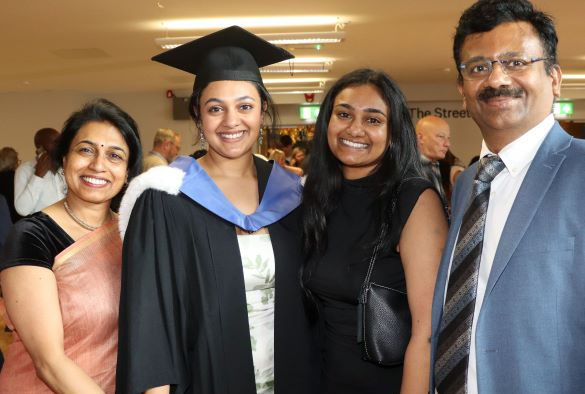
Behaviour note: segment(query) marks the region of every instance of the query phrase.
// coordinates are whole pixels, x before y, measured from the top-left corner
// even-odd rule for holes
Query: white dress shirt
[[[56,173],[49,171],[42,178],[35,175],[35,171],[36,161],[27,161],[19,166],[15,171],[14,184],[14,203],[16,211],[22,216],[26,216],[39,211],[56,202],[64,198],[67,188],[61,169]]]
[[[470,350],[468,374],[467,378],[468,386],[468,394],[478,394],[477,375],[476,344],[475,340],[477,320],[481,309],[487,284],[500,238],[512,206],[526,174],[535,155],[554,124],[554,118],[551,114],[535,127],[504,147],[498,154],[506,166],[494,179],[491,184],[490,195],[485,224],[483,245],[480,263],[475,307],[473,317]],[[483,140],[480,158],[492,154]],[[452,254],[449,269],[450,273],[453,256]]]

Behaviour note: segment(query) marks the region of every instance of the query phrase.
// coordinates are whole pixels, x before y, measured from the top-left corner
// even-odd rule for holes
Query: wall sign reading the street
[[[409,108],[411,117],[419,119],[429,115],[433,115],[442,118],[448,119],[452,119],[471,118],[471,114],[467,110],[459,109],[450,109],[436,106],[432,110],[424,109],[417,107],[413,107]]]

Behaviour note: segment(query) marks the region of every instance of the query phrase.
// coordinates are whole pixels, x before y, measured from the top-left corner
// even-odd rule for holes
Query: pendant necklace
[[[68,201],[64,201],[64,207],[68,215],[79,225],[85,229],[92,231],[96,230],[99,226],[92,226],[88,224],[84,221],[75,215],[69,206],[67,202]]]

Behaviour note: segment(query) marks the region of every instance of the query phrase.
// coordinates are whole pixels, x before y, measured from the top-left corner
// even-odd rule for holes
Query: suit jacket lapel
[[[533,160],[520,188],[513,204],[500,238],[489,277],[486,290],[486,298],[490,294],[495,284],[507,265],[530,224],[561,165],[565,158],[564,154],[560,153],[570,145],[571,137],[566,134],[556,122],[539,149]]]

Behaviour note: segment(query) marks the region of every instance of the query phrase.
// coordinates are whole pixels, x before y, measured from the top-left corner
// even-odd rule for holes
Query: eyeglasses
[[[474,60],[460,64],[458,68],[463,78],[467,80],[479,80],[488,77],[492,72],[495,63],[499,63],[502,69],[507,75],[518,74],[527,70],[531,64],[540,61],[550,60],[550,57],[532,58],[528,59],[523,57],[514,57],[510,58],[506,57],[493,60],[488,59]]]

